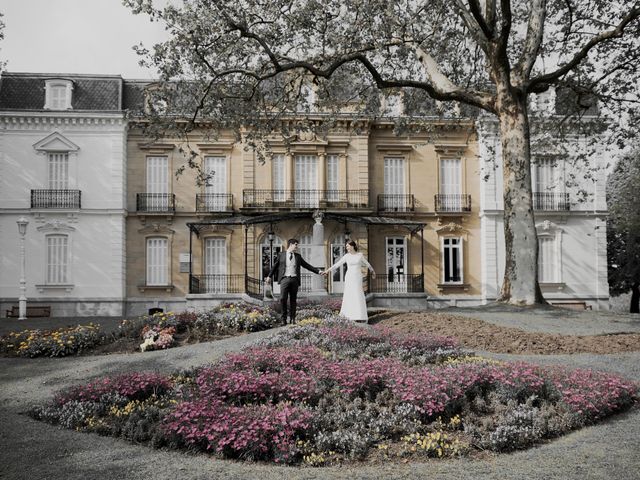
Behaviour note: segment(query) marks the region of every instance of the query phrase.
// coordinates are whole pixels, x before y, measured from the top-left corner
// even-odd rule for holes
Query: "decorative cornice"
[[[103,113],[105,114],[93,114],[89,113],[85,114],[65,115],[46,113],[32,112],[25,114],[21,114],[13,112],[0,112],[0,126],[6,130],[44,130],[59,127],[71,127],[79,129],[89,129],[115,127],[123,127],[127,124],[123,114]]]
[[[171,151],[175,148],[175,145],[171,143],[153,143],[145,142],[147,143],[139,142],[137,147],[141,150],[145,150],[151,153],[167,153]]]
[[[34,149],[41,152],[76,152],[81,148],[58,132],[54,132],[33,145]]]
[[[441,155],[445,155],[450,156],[450,155],[459,156],[468,148],[468,143],[435,143],[434,147],[437,153]]]
[[[168,228],[167,226],[156,223],[153,223],[142,228],[138,230],[138,233],[145,235],[162,234],[171,235],[175,234],[175,230]]]
[[[211,153],[226,152],[231,151],[234,147],[234,142],[230,140],[226,141],[210,142],[196,143],[199,150],[203,153]]]
[[[465,234],[469,232],[463,227],[459,224],[454,222],[450,222],[441,226],[435,230],[438,234],[457,233],[463,233]]]
[[[64,232],[68,233],[77,230],[73,227],[56,219],[54,221],[48,222],[43,225],[37,227],[37,230],[41,232]]]
[[[386,144],[376,144],[376,149],[379,151],[383,151],[387,152],[394,151],[406,153],[407,152],[411,152],[413,149],[413,145],[403,144],[388,143]]]

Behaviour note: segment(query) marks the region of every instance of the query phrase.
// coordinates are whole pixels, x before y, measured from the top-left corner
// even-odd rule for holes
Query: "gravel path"
[[[208,343],[143,354],[124,354],[53,359],[28,359],[0,358],[0,478],[4,480],[88,479],[92,480],[179,479],[255,479],[266,480],[299,479],[421,479],[426,478],[457,479],[608,479],[631,480],[640,478],[640,408],[620,415],[598,425],[586,428],[532,449],[482,460],[465,459],[328,468],[281,467],[270,465],[218,460],[205,455],[159,450],[112,438],[66,430],[33,420],[23,414],[32,404],[48,400],[55,390],[104,375],[133,370],[154,370],[166,372],[214,361],[227,352],[239,350],[250,343],[273,333],[268,331]],[[576,326],[591,331],[633,331],[640,319],[627,315],[607,317],[570,313],[564,318],[525,312],[467,312],[456,309],[455,314],[467,313],[476,318],[487,315],[486,321],[529,328],[543,317],[542,323],[554,333],[571,333]],[[640,382],[640,352],[611,355],[595,355],[521,356],[485,353],[494,358],[523,360],[545,364],[564,364],[579,367],[590,367],[615,372]]]

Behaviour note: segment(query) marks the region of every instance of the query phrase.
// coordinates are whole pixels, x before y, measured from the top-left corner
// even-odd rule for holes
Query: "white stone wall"
[[[26,261],[27,297],[30,304],[51,305],[53,316],[102,316],[122,314],[125,292],[125,142],[126,124],[121,114],[61,113],[56,116],[48,113],[0,113],[0,244],[2,255],[0,262],[0,305],[4,316],[4,309],[16,304],[19,293],[19,238],[16,221],[22,215],[29,220],[26,238]],[[69,188],[81,190],[81,209],[30,209],[30,189],[48,189],[47,168],[47,155],[35,150],[34,145],[55,132],[79,148],[69,155]],[[61,288],[45,287],[46,253],[46,234],[62,233],[68,235],[70,256],[68,286]]]
[[[601,149],[597,154],[591,157],[591,167],[597,168],[592,178],[585,178],[586,168],[565,163],[565,175],[574,174],[580,185],[565,189],[570,196],[571,207],[569,211],[561,212],[536,211],[536,226],[547,225],[561,236],[559,243],[561,262],[560,285],[543,287],[543,295],[549,302],[585,302],[595,309],[608,309],[609,296],[608,292],[606,254],[606,200],[605,193],[607,156]],[[492,302],[498,297],[504,274],[504,235],[502,189],[502,171],[500,159],[500,146],[495,120],[483,117],[478,122],[480,160],[482,173],[486,178],[482,180],[480,208],[482,244],[481,249],[482,263],[483,303]],[[588,194],[582,202],[578,200],[581,189]]]

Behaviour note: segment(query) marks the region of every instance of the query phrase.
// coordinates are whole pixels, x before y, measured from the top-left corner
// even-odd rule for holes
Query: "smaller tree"
[[[631,291],[630,313],[640,313],[640,147],[633,152],[623,157],[616,166],[607,183],[607,201],[609,206],[610,216],[608,222],[607,240],[608,248],[608,277],[611,294],[615,296]]]

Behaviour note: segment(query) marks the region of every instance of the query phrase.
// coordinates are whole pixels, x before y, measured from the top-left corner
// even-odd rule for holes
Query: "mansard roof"
[[[73,85],[72,104],[72,111],[122,111],[123,107],[122,91],[123,81],[122,77],[118,75],[102,75],[14,73],[4,72],[0,78],[0,110],[43,110],[45,103],[45,85],[47,80],[62,80],[71,81]]]

